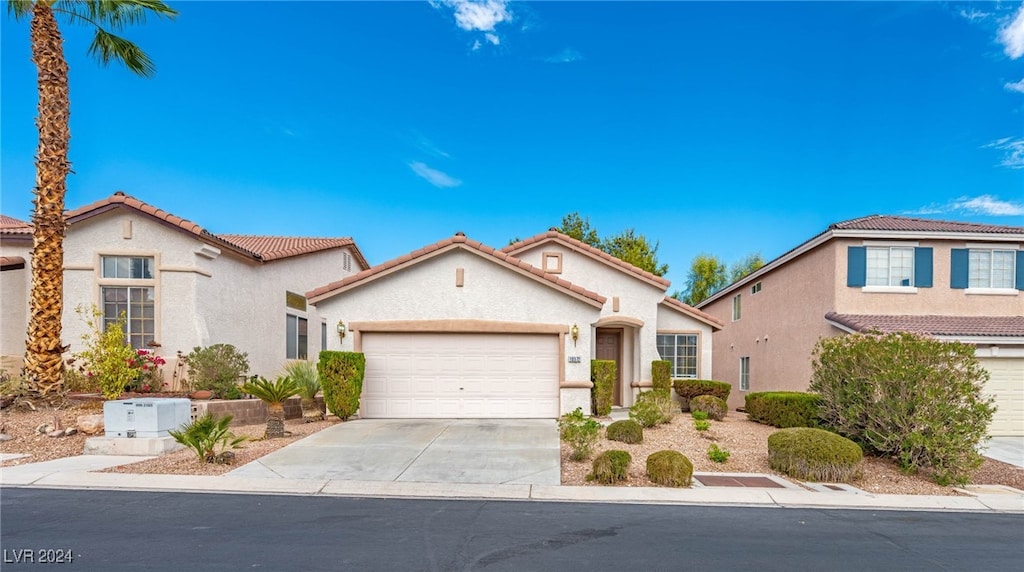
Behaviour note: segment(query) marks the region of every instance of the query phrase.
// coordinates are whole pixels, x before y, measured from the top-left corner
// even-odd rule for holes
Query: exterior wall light
[[[343,340],[346,334],[346,327],[343,321],[339,320],[337,323],[336,330],[339,336],[339,338]]]
[[[579,337],[579,328],[577,324],[573,324],[570,330],[570,334],[575,346]]]

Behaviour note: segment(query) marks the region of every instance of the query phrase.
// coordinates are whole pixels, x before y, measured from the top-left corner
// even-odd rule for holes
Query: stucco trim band
[[[195,267],[164,266],[159,268],[160,271],[165,272],[196,273],[208,277],[212,277],[212,272]]]
[[[594,384],[590,381],[562,381],[560,384],[560,389],[592,389]]]
[[[595,327],[622,326],[629,326],[638,328],[642,328],[645,323],[641,320],[636,318],[624,316],[606,316],[591,324]]]
[[[571,326],[563,324],[530,323],[464,319],[454,319],[452,320],[414,320],[370,321],[352,322],[348,324],[348,330],[355,332],[422,332],[445,333],[502,333],[547,334],[567,334]]]

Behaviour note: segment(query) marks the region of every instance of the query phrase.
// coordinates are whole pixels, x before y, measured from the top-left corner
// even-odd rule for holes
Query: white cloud
[[[1017,11],[1015,15],[1000,29],[997,36],[998,40],[1004,47],[1004,51],[1010,58],[1015,60],[1024,55],[1024,2]]]
[[[450,188],[460,186],[463,182],[439,170],[430,167],[424,163],[416,161],[409,164],[410,169],[417,175],[424,179],[434,186],[441,188]]]
[[[499,38],[496,34],[490,33],[485,33],[484,35],[485,39],[493,45],[498,45],[501,43]]]
[[[1024,138],[1016,138],[1008,137],[996,140],[981,147],[992,148],[1005,152],[1003,160],[998,165],[1013,169],[1024,169]]]
[[[980,11],[973,7],[972,6],[969,10],[963,9],[960,10],[959,15],[964,18],[972,22],[985,19],[992,14],[988,12]]]
[[[1017,216],[1024,215],[1024,203],[1001,200],[997,197],[992,195],[980,195],[975,197],[964,196],[942,205],[934,203],[913,211],[908,211],[903,214],[918,215],[930,215],[954,213],[989,216]]]
[[[484,40],[493,45],[500,45],[501,39],[497,31],[497,25],[504,23],[510,23],[513,19],[513,14],[508,8],[509,0],[435,0],[430,3],[436,9],[447,8],[453,10],[456,24],[460,29],[469,32],[482,32]],[[471,49],[477,50],[483,45],[480,40],[476,38]]]
[[[570,63],[580,61],[584,59],[583,55],[575,49],[567,47],[554,55],[542,58],[542,61],[549,63]]]
[[[1010,91],[1024,93],[1024,78],[1016,82],[1009,82],[1004,84],[1004,88]]]

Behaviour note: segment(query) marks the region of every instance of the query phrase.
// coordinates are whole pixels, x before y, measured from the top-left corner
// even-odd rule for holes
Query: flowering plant
[[[138,349],[135,356],[131,360],[131,367],[137,370],[138,373],[132,386],[137,391],[144,393],[160,391],[166,384],[163,380],[161,366],[165,365],[166,361],[152,350]]]

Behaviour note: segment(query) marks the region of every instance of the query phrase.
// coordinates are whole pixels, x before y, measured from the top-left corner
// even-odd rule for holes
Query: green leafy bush
[[[196,347],[184,358],[189,370],[189,385],[195,390],[210,390],[217,398],[228,399],[235,395],[241,396],[238,390],[238,383],[241,378],[246,375],[249,369],[247,354],[243,352],[239,352],[236,347],[230,344],[214,344],[204,348]]]
[[[316,402],[316,396],[321,390],[321,385],[315,363],[304,360],[288,362],[284,369],[285,376],[289,378],[295,382],[301,399],[301,407],[303,414],[303,418],[309,421],[323,419],[323,413]]]
[[[589,458],[593,451],[594,446],[600,437],[601,424],[592,418],[584,416],[582,409],[578,407],[571,413],[563,415],[559,421],[560,438],[570,445],[570,458],[575,461],[581,461]]]
[[[819,408],[821,397],[817,394],[798,392],[783,392],[760,392],[745,394],[745,410],[750,420],[760,423],[780,428],[797,427],[820,427]]]
[[[820,415],[824,425],[861,444],[870,452],[894,458],[905,472],[925,471],[939,484],[966,483],[983,459],[976,449],[985,436],[994,411],[993,400],[982,395],[990,374],[976,360],[974,346],[957,342],[947,342],[908,333],[874,334],[848,335],[820,340],[814,350],[811,391],[821,395]]]
[[[666,360],[656,360],[652,362],[652,382],[653,390],[661,392],[665,394],[669,394],[672,388],[671,371],[671,362]]]
[[[713,395],[727,402],[732,387],[729,383],[710,380],[686,379],[675,379],[672,384],[676,393],[680,398],[683,411],[687,411],[689,406],[689,401],[695,397],[702,395]]]
[[[690,411],[692,419],[699,421],[704,421],[708,420],[708,413],[705,411]]]
[[[276,438],[285,436],[284,423],[284,402],[291,397],[298,394],[299,390],[295,381],[288,377],[280,377],[272,382],[260,376],[242,385],[241,391],[250,394],[266,403],[268,407],[268,417],[265,438]]]
[[[727,413],[728,408],[725,401],[712,395],[701,395],[695,397],[690,400],[690,406],[691,412],[703,412],[707,414],[710,419],[717,421],[723,420]]]
[[[319,358],[318,371],[326,407],[330,412],[344,421],[349,419],[359,408],[362,388],[365,371],[365,357],[362,353],[333,351],[322,351]]]
[[[603,417],[610,414],[613,401],[614,382],[617,376],[617,367],[616,362],[609,360],[591,360],[591,379],[593,383],[592,398],[594,405],[594,414]]]
[[[633,457],[626,451],[618,450],[609,450],[603,452],[594,459],[592,465],[592,471],[587,477],[588,480],[595,480],[600,483],[609,484],[619,481],[624,480],[628,477],[628,470]]]
[[[677,451],[664,450],[650,454],[646,461],[646,466],[648,478],[652,483],[673,487],[688,487],[692,484],[693,464],[685,455]]]
[[[117,399],[136,378],[142,374],[142,370],[136,366],[137,351],[127,343],[124,331],[126,321],[125,312],[121,313],[115,322],[109,323],[102,330],[103,314],[94,306],[88,309],[79,305],[75,310],[88,327],[87,332],[81,336],[84,347],[83,351],[73,354],[73,361],[80,360],[84,362],[80,367],[83,374],[88,378],[94,379],[104,397],[109,400]]]
[[[713,444],[710,445],[708,452],[708,458],[712,461],[718,463],[725,463],[729,458],[731,454],[728,450],[719,448],[718,444]]]
[[[643,427],[648,428],[670,422],[674,407],[670,397],[652,391],[638,393],[634,405],[630,407],[629,418],[635,421]]]
[[[629,419],[612,422],[606,429],[606,437],[610,440],[632,444],[641,443],[643,440],[643,428],[638,422]]]
[[[710,430],[710,422],[706,420],[702,420],[694,419],[694,427],[697,431],[704,432]]]
[[[847,482],[860,476],[863,453],[860,447],[851,440],[825,430],[813,428],[787,428],[772,433],[768,439],[768,454],[770,467],[796,479],[813,481],[836,482]]]
[[[223,458],[221,454],[225,449],[238,448],[248,438],[236,436],[228,429],[233,416],[229,415],[215,419],[212,414],[208,412],[184,426],[179,430],[172,430],[168,433],[179,443],[195,452],[200,462],[211,463],[217,462],[218,457]]]

